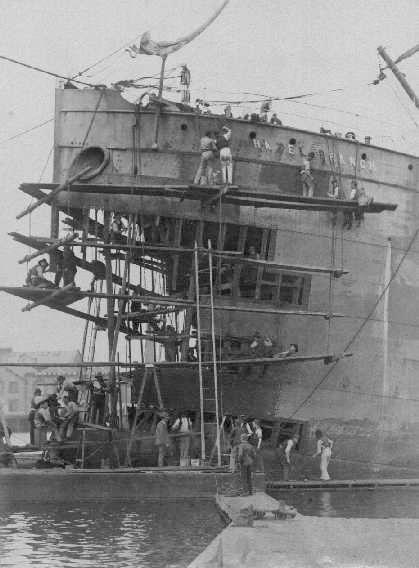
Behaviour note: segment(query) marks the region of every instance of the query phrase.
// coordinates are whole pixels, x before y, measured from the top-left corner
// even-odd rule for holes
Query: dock
[[[353,479],[331,480],[326,481],[318,480],[290,481],[267,481],[266,488],[272,490],[305,489],[331,489],[354,488],[360,488],[397,487],[402,487],[419,486],[419,478],[371,478],[369,479]]]
[[[20,502],[53,503],[68,502],[79,503],[93,501],[99,502],[120,501],[134,501],[139,502],[149,499],[167,500],[182,499],[213,500],[216,493],[220,493],[232,495],[237,494],[240,481],[238,474],[233,474],[222,468],[208,468],[204,467],[190,468],[173,467],[159,468],[133,468],[129,467],[110,469],[76,469],[68,468],[36,469],[0,469],[0,507]],[[257,474],[255,478],[255,485],[258,489],[263,487],[265,482],[263,474]]]
[[[217,505],[225,519],[230,520],[229,524],[189,566],[189,568],[310,568],[315,567],[376,568],[416,568],[418,564],[419,546],[416,536],[419,529],[419,519],[385,518],[381,519],[302,516],[281,501],[276,500],[262,492],[249,497],[216,497]]]

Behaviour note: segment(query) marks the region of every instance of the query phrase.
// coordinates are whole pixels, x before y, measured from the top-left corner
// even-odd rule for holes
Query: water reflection
[[[330,490],[303,490],[271,491],[270,493],[274,498],[282,499],[287,503],[294,506],[301,514],[313,516],[358,518],[362,517],[373,518],[419,518],[419,487],[402,487],[396,488],[359,489],[354,488]]]
[[[100,504],[83,504],[76,508],[73,504],[19,505],[19,509],[0,510],[0,550],[1,566],[14,567],[63,568],[74,566],[111,568],[122,568],[126,567],[147,568],[162,567],[179,568],[187,565],[222,529],[222,524],[212,503],[199,501],[165,502],[164,501],[129,504],[113,503],[105,505]]]
[[[327,517],[332,516],[336,516],[336,512],[332,505],[332,493],[329,491],[322,491],[319,497],[319,502],[320,508],[319,515]]]

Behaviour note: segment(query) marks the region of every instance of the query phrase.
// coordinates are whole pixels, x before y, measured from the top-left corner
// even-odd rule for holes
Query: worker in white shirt
[[[232,155],[230,147],[231,143],[231,136],[232,134],[231,129],[226,126],[221,127],[222,134],[217,137],[216,141],[217,149],[219,150],[221,166],[222,180],[223,184],[232,184],[233,172],[233,162]]]
[[[177,433],[177,437],[179,442],[180,464],[181,467],[185,467],[189,465],[190,457],[190,450],[192,427],[192,423],[188,415],[184,412],[182,412],[172,425],[171,430]]]

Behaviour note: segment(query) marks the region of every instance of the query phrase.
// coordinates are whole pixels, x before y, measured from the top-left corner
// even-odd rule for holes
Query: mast
[[[418,109],[419,107],[419,100],[417,96],[407,81],[404,74],[399,70],[396,64],[390,57],[385,50],[381,45],[377,50],[379,54],[393,73],[409,97],[413,102]],[[419,44],[398,58],[397,61],[400,61],[410,56],[419,51]]]

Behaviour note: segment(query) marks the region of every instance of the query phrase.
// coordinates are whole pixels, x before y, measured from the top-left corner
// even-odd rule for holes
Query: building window
[[[12,399],[8,401],[8,412],[17,412],[19,408],[19,400],[17,399]]]
[[[11,381],[10,383],[9,381],[8,390],[9,394],[15,394],[19,392],[18,382],[16,381]]]

